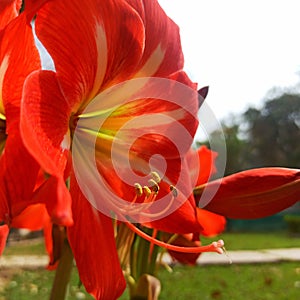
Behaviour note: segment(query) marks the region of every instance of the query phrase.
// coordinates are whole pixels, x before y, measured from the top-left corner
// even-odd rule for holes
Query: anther
[[[176,187],[172,185],[171,184],[169,188],[175,198],[176,197],[178,196],[178,192],[176,188],[174,188]]]
[[[150,173],[153,179],[157,184],[161,182],[161,179],[158,173],[154,171],[153,171]]]
[[[143,189],[144,192],[147,198],[148,197],[151,195],[151,191],[149,187],[148,186],[144,186]]]
[[[143,194],[143,190],[142,186],[138,183],[135,183],[134,185],[135,191],[137,196],[141,196]]]
[[[148,182],[150,187],[151,187],[153,191],[157,194],[159,190],[159,186],[155,180],[154,179],[150,179]]]

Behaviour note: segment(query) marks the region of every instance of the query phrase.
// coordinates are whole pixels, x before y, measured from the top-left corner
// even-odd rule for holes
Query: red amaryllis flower
[[[38,172],[40,167],[24,146],[20,133],[20,104],[22,96],[22,89],[27,76],[34,70],[40,69],[40,60],[38,52],[36,48],[30,23],[28,20],[27,10],[19,16],[19,11],[22,1],[5,1],[0,3],[0,25],[1,29],[0,34],[0,184],[1,193],[0,205],[1,243],[0,253],[3,251],[9,228],[26,228],[30,230],[42,230],[50,221],[43,199],[50,197],[59,199],[59,195],[55,195],[51,184],[53,180],[46,181],[42,174],[42,178],[38,177]],[[47,208],[50,213],[55,209]],[[50,189],[53,193],[47,193]]]
[[[0,187],[1,191],[0,208],[1,240],[5,242],[9,227],[26,228],[33,230],[40,230],[44,225],[46,213],[44,205],[34,204],[31,197],[36,183],[36,179],[39,166],[32,156],[28,152],[24,146],[21,138],[19,125],[20,121],[20,105],[22,94],[23,85],[26,78],[31,72],[40,68],[40,59],[35,45],[31,26],[25,13],[19,14],[19,10],[21,5],[21,1],[1,1],[0,8]],[[1,242],[0,252],[2,252],[5,243]]]
[[[269,216],[279,212],[291,206],[300,200],[300,170],[293,169],[274,167],[265,168],[253,169],[240,172],[208,183],[195,188],[194,193],[196,199],[199,205],[210,211],[223,215],[229,218],[238,219],[254,219]]]
[[[111,219],[92,207],[94,206],[108,215],[112,212],[122,219],[133,218],[137,221],[146,220],[154,223],[159,229],[180,233],[197,231],[200,227],[197,218],[195,204],[190,196],[191,188],[188,171],[183,166],[183,157],[190,147],[197,125],[196,119],[198,102],[196,87],[182,71],[183,61],[177,26],[166,16],[156,1],[66,1],[54,0],[45,3],[37,12],[35,23],[37,35],[52,57],[56,71],[40,71],[32,73],[25,84],[22,106],[21,130],[26,146],[47,173],[60,183],[57,194],[65,194],[65,169],[72,146],[74,168],[69,179],[74,225],[68,228],[68,236],[82,281],[88,291],[98,299],[115,299],[121,294],[125,286],[116,251]],[[154,171],[164,175],[158,186],[148,175]],[[140,185],[145,187],[140,194]],[[173,213],[168,214],[173,207]]]

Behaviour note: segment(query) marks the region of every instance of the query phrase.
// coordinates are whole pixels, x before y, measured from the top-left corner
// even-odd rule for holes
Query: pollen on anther
[[[158,173],[154,171],[152,171],[151,174],[152,178],[156,183],[160,183],[161,181],[161,179]]]
[[[158,193],[159,189],[159,186],[155,180],[151,179],[148,181],[149,185],[155,193]]]
[[[148,186],[144,186],[143,189],[144,192],[147,198],[148,197],[151,195],[151,191],[149,187]]]
[[[141,196],[143,194],[143,190],[142,186],[138,183],[135,183],[134,185],[135,191],[137,196]]]
[[[176,188],[172,185],[171,184],[169,188],[175,198],[176,197],[178,196],[178,192]]]

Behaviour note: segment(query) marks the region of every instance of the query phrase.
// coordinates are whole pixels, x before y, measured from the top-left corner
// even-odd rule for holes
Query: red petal
[[[1,158],[0,165],[2,173],[0,177],[1,183],[10,211],[6,211],[7,219],[13,218],[21,212],[29,203],[36,180],[38,165],[25,148],[21,139],[19,131],[20,107],[21,98],[24,81],[27,75],[34,70],[40,68],[40,63],[38,53],[35,46],[31,27],[23,14],[10,22],[10,24],[1,32],[0,41],[0,113],[4,114],[6,118],[6,131],[8,135],[5,146],[4,153]]]
[[[185,155],[191,144],[198,124],[197,115],[197,93],[194,86],[183,72],[179,72],[167,79],[150,78],[147,82],[137,79],[115,87],[103,93],[100,98],[90,104],[89,114],[100,112],[108,108],[112,109],[112,113],[103,120],[101,115],[98,114],[98,119],[103,122],[101,130],[107,134],[107,141],[102,138],[99,144],[98,151],[105,150],[110,153],[111,147],[109,143],[117,144],[120,138],[122,144],[120,150],[124,149],[124,144],[132,144],[130,151],[142,157],[147,157],[151,156],[155,153],[163,154],[165,158],[172,158]],[[91,118],[78,121],[82,123],[81,127],[94,129],[92,127],[95,123],[96,118]],[[120,94],[125,96],[120,98]],[[122,151],[126,154],[126,149]],[[113,137],[117,135],[118,139]]]
[[[218,215],[211,212],[203,209],[197,208],[197,214],[198,220],[201,225],[204,229],[199,233],[207,237],[212,237],[217,235],[221,233],[225,230],[226,224],[226,220],[224,216]]]
[[[23,0],[24,6],[24,13],[26,14],[29,21],[33,21],[31,20],[35,17],[38,10],[39,9],[46,3],[50,0],[26,0],[26,4]]]
[[[67,226],[72,226],[73,222],[71,207],[71,197],[69,191],[66,186],[64,179],[59,177],[52,176],[42,184],[35,192],[33,196],[34,201],[40,203],[45,203],[47,210],[52,222],[58,225]]]
[[[26,149],[23,144],[20,136],[19,133],[9,135],[6,142],[5,149],[0,161],[1,174],[0,175],[0,183],[3,188],[3,192],[8,203],[10,211],[5,213],[11,218],[16,217],[28,205],[33,202],[31,199],[35,185],[39,168],[39,166]]]
[[[48,270],[55,270],[57,267],[59,260],[55,260],[54,247],[53,237],[52,233],[53,223],[50,221],[46,223],[44,227],[44,235],[45,247],[47,254],[48,252],[49,259],[49,263],[47,267]]]
[[[213,181],[204,186],[195,189],[194,193],[197,200],[203,203],[205,209],[225,216],[229,218],[240,219],[253,219],[265,217],[279,212],[291,206],[299,201],[300,183],[300,170],[283,168],[274,168],[269,168],[253,169],[231,175],[219,180]],[[210,197],[201,199],[203,193]]]
[[[178,235],[174,240],[173,239],[171,244],[174,245],[184,247],[197,247],[201,246],[201,243],[199,239],[199,235],[197,235],[190,233],[191,234]],[[173,259],[177,260],[180,264],[195,265],[197,261],[197,260],[201,253],[185,253],[173,251],[168,250],[169,255],[170,254]],[[163,238],[163,239],[167,241],[167,239]]]
[[[4,186],[3,184],[0,184],[0,224],[3,223],[9,223],[9,213],[10,215],[8,200],[5,195],[5,191]],[[0,168],[0,180],[2,180],[2,173],[3,169]]]
[[[195,208],[192,207],[190,201],[186,201],[183,205],[172,213],[165,217],[156,221],[151,222],[151,224],[143,224],[143,225],[163,231],[171,233],[176,233],[183,234],[193,232],[201,232],[202,228],[197,219]]]
[[[31,25],[27,23],[25,15],[22,14],[16,18],[1,32],[0,41],[0,71],[0,84],[2,99],[0,99],[0,113],[1,111],[1,101],[3,101],[6,119],[7,130],[8,134],[12,131],[19,131],[19,124],[20,104],[24,82],[26,78],[32,71],[40,68],[40,61],[38,52],[35,46]]]
[[[101,87],[111,81],[115,83],[129,79],[140,59],[144,44],[144,30],[142,21],[137,12],[124,1],[102,1],[100,5],[98,1],[88,0],[62,1],[58,0],[49,2],[39,11],[36,21],[36,29],[37,35],[45,46],[52,57],[65,95],[71,105],[94,97]]]
[[[46,172],[59,176],[63,176],[64,169],[67,163],[69,148],[69,131],[68,133],[70,109],[63,96],[57,82],[55,73],[50,71],[33,72],[28,78],[25,84],[21,113],[21,131],[24,143],[30,152],[35,158]]]
[[[0,225],[0,258],[5,248],[7,239],[9,232],[9,227],[6,225]]]
[[[169,18],[167,16],[156,0],[152,1],[147,1],[143,0],[143,11],[139,10],[139,12],[144,21],[145,31],[145,47],[142,59],[139,66],[137,76],[157,76],[162,77],[167,76],[180,70],[183,68],[183,57],[178,26]],[[134,4],[134,1],[127,1],[132,3],[136,9],[140,9]]]
[[[21,9],[22,0],[2,0],[0,3],[0,30],[7,25],[10,21],[16,17],[19,13],[20,7]]]
[[[48,221],[49,217],[46,210],[45,205],[41,204],[36,204],[34,205],[30,205],[23,210],[19,215],[12,219],[11,226],[11,227],[16,228],[25,228],[34,231],[43,229],[45,225]]]
[[[126,285],[119,262],[117,254],[113,228],[111,219],[96,211],[92,208],[90,204],[85,198],[78,187],[75,179],[71,177],[71,190],[73,202],[72,207],[74,218],[74,225],[67,229],[70,243],[76,262],[80,276],[80,278],[86,289],[90,293],[97,299],[117,299],[123,292]]]
[[[202,184],[208,182],[208,181],[212,175],[216,173],[215,161],[217,156],[217,153],[208,149],[206,146],[202,146],[196,150],[190,149],[190,151],[188,152],[186,157],[189,169],[191,173],[192,182],[197,186]]]

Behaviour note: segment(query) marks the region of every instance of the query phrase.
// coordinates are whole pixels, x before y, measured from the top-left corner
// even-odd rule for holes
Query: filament
[[[150,236],[136,227],[136,226],[129,222],[126,222],[126,224],[130,229],[141,237],[153,244],[159,246],[168,250],[184,253],[193,253],[212,252],[216,252],[220,254],[223,254],[224,241],[223,240],[215,241],[208,245],[195,247],[184,247],[172,245],[161,241],[154,238]]]

